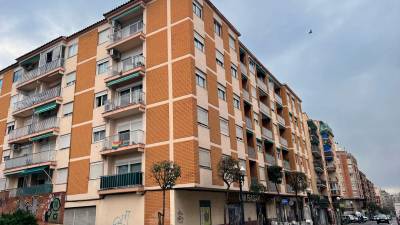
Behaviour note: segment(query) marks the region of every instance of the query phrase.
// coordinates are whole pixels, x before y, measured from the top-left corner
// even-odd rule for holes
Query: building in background
[[[375,186],[374,193],[375,191],[375,202],[377,206],[382,207],[381,198],[381,191],[379,187]]]
[[[381,204],[383,208],[390,210],[394,210],[394,205],[395,201],[394,196],[387,192],[388,191],[382,190],[380,191],[381,199]]]

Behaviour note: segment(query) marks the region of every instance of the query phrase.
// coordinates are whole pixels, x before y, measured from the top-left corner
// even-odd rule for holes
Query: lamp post
[[[240,168],[239,190],[239,198],[241,210],[241,215],[240,224],[243,225],[244,225],[244,212],[243,199],[242,195],[243,193],[242,186],[244,182],[244,177],[246,173],[246,171],[244,167],[242,165]]]
[[[307,194],[309,207],[310,215],[312,223],[314,224],[314,215],[311,199],[311,191],[309,190],[307,190]]]
[[[341,220],[341,214],[340,203],[341,199],[340,197],[336,197],[337,202],[336,206],[337,206],[336,210],[337,220],[337,224],[340,225],[341,225],[342,221]]]

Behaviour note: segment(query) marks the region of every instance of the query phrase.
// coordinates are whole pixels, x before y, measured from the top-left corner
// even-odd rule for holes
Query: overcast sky
[[[264,64],[280,81],[288,83],[303,100],[303,109],[312,118],[326,121],[332,127],[337,141],[358,158],[359,166],[373,182],[386,189],[400,188],[400,59],[400,1],[396,0],[301,0],[214,0],[212,1],[242,34],[241,40]],[[12,1],[0,0],[0,69],[8,66],[17,57],[60,35],[68,35],[103,18],[101,14],[126,1],[99,1],[96,6],[93,1],[75,0],[64,1],[50,0],[25,1],[19,0]],[[313,33],[307,34],[311,28]]]

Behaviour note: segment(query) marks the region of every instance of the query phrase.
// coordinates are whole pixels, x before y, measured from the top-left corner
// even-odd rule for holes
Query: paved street
[[[352,223],[348,225],[375,225],[378,223],[375,221],[369,221],[365,223]],[[398,225],[396,221],[396,220],[393,219],[393,221],[392,219],[390,225]],[[381,223],[381,224],[385,225],[385,223]]]

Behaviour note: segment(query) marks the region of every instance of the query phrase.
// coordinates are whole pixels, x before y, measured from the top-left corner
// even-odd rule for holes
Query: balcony
[[[117,155],[127,153],[133,151],[143,151],[144,149],[144,131],[140,130],[134,130],[136,131],[125,132],[127,133],[122,133],[108,137],[103,140],[103,144],[101,154],[104,155]]]
[[[110,42],[111,44],[106,48],[109,49],[115,49],[121,52],[121,51],[125,51],[133,48],[138,45],[142,44],[145,39],[145,36],[143,32],[144,24],[142,20],[136,22],[126,26],[120,29],[118,28],[114,28],[114,32],[110,35]]]
[[[249,103],[250,105],[251,103],[251,101],[249,92],[247,90],[243,89],[243,99]]]
[[[287,127],[286,126],[286,125],[285,121],[283,117],[279,115],[277,115],[277,120],[279,125],[283,128]]]
[[[56,151],[52,150],[53,151],[47,151],[35,153],[33,153],[26,155],[5,160],[5,169],[7,173],[14,172],[12,171],[18,170],[36,167],[48,165],[53,166],[55,166],[56,158]]]
[[[258,78],[257,80],[257,84],[258,86],[266,96],[268,93],[268,88],[264,81]]]
[[[286,192],[289,193],[295,193],[295,192],[292,186],[287,184],[286,185]]]
[[[49,82],[55,81],[56,79],[60,79],[58,76],[58,78],[52,75],[60,74],[61,76],[64,72],[64,61],[63,57],[58,59],[54,60],[43,65],[35,69],[28,71],[23,74],[21,78],[18,82],[16,87],[19,89],[30,88],[32,88],[35,82],[39,80],[45,80]]]
[[[333,163],[327,163],[327,166],[326,167],[328,172],[335,172],[336,170],[336,165]]]
[[[240,63],[240,67],[242,75],[246,76],[244,78],[248,79],[247,78],[247,73],[248,75],[247,67],[243,62]]]
[[[279,95],[275,93],[275,99],[277,103],[281,106],[283,106],[282,99]]]
[[[253,130],[252,120],[248,117],[246,116],[245,118],[246,128],[251,131]]]
[[[318,178],[320,179],[317,179],[317,187],[321,188],[322,189],[326,188],[327,186],[326,185],[326,181],[322,179]]]
[[[100,195],[131,192],[136,192],[143,191],[143,173],[141,172],[134,172],[132,173],[118,174],[114,175],[102,176],[100,179],[100,188],[99,193]]]
[[[286,170],[291,170],[290,163],[288,160],[282,160],[283,168]]]
[[[317,162],[314,162],[314,170],[319,173],[323,173],[324,172],[324,168],[322,164]]]
[[[248,156],[251,160],[252,159],[256,160],[257,158],[257,153],[255,149],[253,147],[249,146],[248,147]]]
[[[278,185],[278,190],[280,185],[279,183],[276,187],[275,183],[274,183],[270,181],[268,181],[267,186],[268,193],[269,192],[277,192],[277,187]]]
[[[264,127],[262,127],[262,134],[263,138],[264,138],[268,140],[273,141],[273,136],[272,131]]]
[[[18,188],[9,190],[9,197],[29,196],[39,195],[51,193],[53,190],[53,185],[51,184],[42,184],[44,185],[39,185],[26,187]]]
[[[261,113],[265,115],[269,118],[271,118],[271,111],[269,107],[263,103],[260,102],[260,109]]]
[[[276,160],[274,156],[270,154],[266,153],[268,154],[265,154],[265,159],[268,164],[272,165],[276,165]]]
[[[62,102],[61,93],[61,88],[62,87],[58,86],[51,89],[43,91],[43,92],[35,94],[28,96],[24,96],[22,100],[15,103],[13,109],[13,116],[21,116],[25,117],[31,115],[33,112],[35,107],[37,107],[45,104],[54,101],[59,104]]]
[[[322,157],[321,152],[318,146],[312,145],[311,147],[313,156],[316,158],[318,158],[318,159]]]
[[[288,148],[288,143],[286,139],[282,137],[280,137],[280,140],[279,138],[281,146],[287,148]]]
[[[58,133],[59,123],[59,118],[57,117],[51,117],[46,119],[35,122],[27,126],[13,130],[9,133],[9,139],[8,139],[10,144],[13,143],[25,142],[35,137],[43,135],[48,135],[50,136],[55,134]]]
[[[106,82],[107,87],[118,88],[116,87],[124,86],[129,83],[131,83],[136,80],[144,76],[145,72],[145,58],[141,55],[136,55],[123,60],[123,61],[118,62],[117,64],[112,67],[112,76],[105,79],[105,84]]]
[[[115,119],[143,112],[145,111],[145,96],[144,92],[138,91],[134,91],[129,94],[121,96],[112,100],[107,100],[105,104],[105,112],[103,113],[103,117],[107,119]]]

